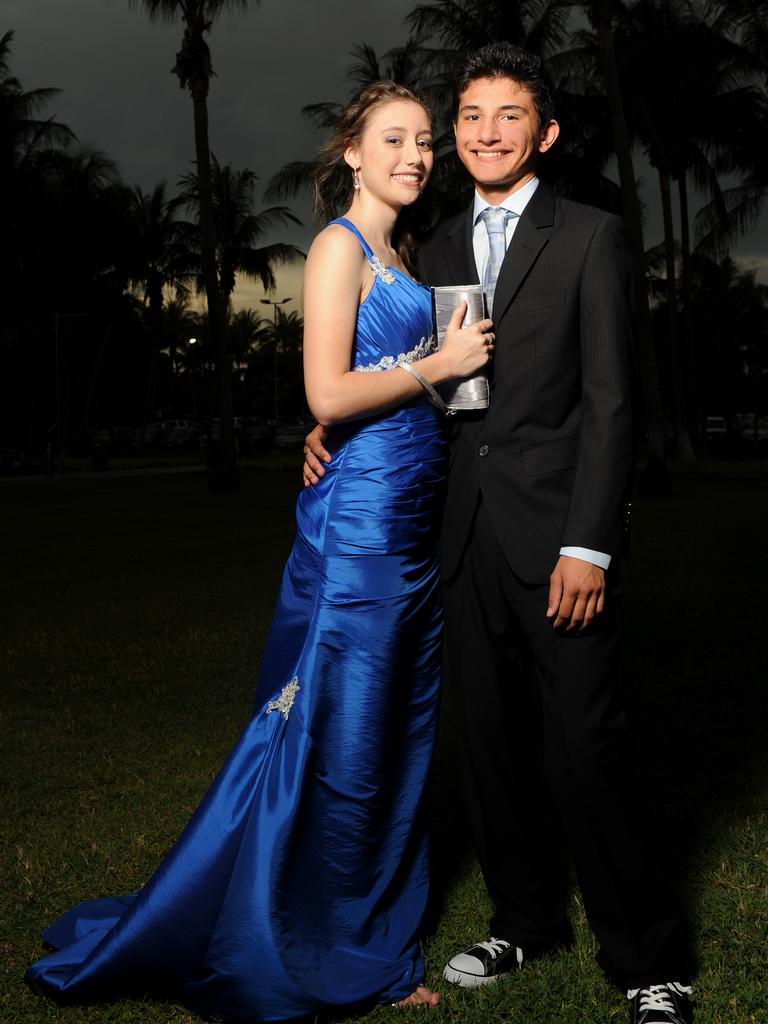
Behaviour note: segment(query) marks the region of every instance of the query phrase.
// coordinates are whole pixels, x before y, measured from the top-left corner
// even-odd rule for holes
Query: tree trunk
[[[26,326],[20,324],[17,331],[17,345],[20,340],[27,341],[22,346],[22,350],[26,355],[26,359],[28,370],[28,390],[26,436],[26,453],[31,453],[37,448],[37,404],[36,400],[38,373],[35,356],[36,356],[35,344],[32,336],[25,338]]]
[[[641,381],[645,409],[648,451],[647,463],[640,482],[641,491],[651,496],[669,493],[669,482],[665,458],[662,404],[645,275],[644,245],[641,208],[637,191],[630,140],[625,116],[613,38],[610,0],[598,0],[593,9],[597,22],[600,57],[605,81],[621,188],[623,216],[632,258]]]
[[[216,261],[216,242],[211,181],[211,164],[208,134],[207,94],[208,82],[205,77],[199,76],[189,83],[193,100],[199,208],[199,220],[202,261],[212,345],[216,360],[214,394],[214,406],[219,418],[220,435],[218,445],[213,448],[212,472],[210,480],[211,489],[224,491],[237,490],[238,482],[234,438],[234,423],[231,368],[227,342],[224,301],[221,294]]]
[[[672,212],[670,176],[666,168],[660,167],[658,171],[662,201],[664,229],[664,241],[667,293],[667,324],[670,349],[674,408],[674,419],[678,458],[688,464],[696,464],[696,458],[689,436],[686,412],[687,408],[685,379],[686,374],[681,343],[678,316],[675,262],[675,242]]]
[[[150,342],[150,355],[141,432],[139,437],[138,454],[142,454],[148,426],[150,421],[156,418],[155,414],[157,394],[157,356],[161,347],[162,329],[161,331],[163,301],[162,288],[156,280],[148,289],[148,311]]]
[[[685,394],[688,432],[698,448],[703,440],[704,411],[702,407],[698,372],[699,368],[691,321],[692,306],[691,295],[691,279],[692,275],[690,243],[690,225],[687,183],[687,173],[684,169],[678,179],[682,268],[680,281],[682,346],[687,369],[685,380]]]
[[[107,322],[98,351],[89,386],[78,433],[78,437],[81,442],[87,440],[91,433],[92,429],[91,419],[94,400],[99,382],[104,353],[112,333],[112,322]],[[143,440],[143,432],[140,440]]]

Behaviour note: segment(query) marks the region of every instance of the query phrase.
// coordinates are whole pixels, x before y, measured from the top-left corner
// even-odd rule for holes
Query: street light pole
[[[192,418],[197,423],[197,360],[196,349],[193,347],[191,356],[192,368]],[[198,341],[197,337],[189,337],[187,345],[195,347]]]
[[[286,303],[292,301],[290,297],[279,300],[261,299],[260,302],[274,307],[274,338],[273,361],[273,380],[274,402],[274,416],[275,422],[279,422],[278,355],[277,313],[278,306],[284,305]]]

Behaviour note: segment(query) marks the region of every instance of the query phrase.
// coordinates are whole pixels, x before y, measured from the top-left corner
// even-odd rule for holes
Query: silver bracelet
[[[426,392],[431,402],[446,416],[450,416],[454,414],[455,410],[449,408],[434,387],[426,380],[424,376],[411,365],[407,363],[398,363],[396,367],[406,371],[417,381]]]

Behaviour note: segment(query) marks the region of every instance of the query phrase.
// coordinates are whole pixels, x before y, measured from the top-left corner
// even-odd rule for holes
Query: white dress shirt
[[[473,207],[473,246],[475,262],[479,280],[483,282],[490,252],[488,234],[485,224],[480,218],[480,213],[491,205],[476,192]],[[507,248],[512,239],[521,215],[535,192],[539,182],[535,175],[531,180],[496,205],[503,207],[512,214],[507,221],[505,231]],[[560,555],[570,556],[592,563],[605,570],[609,567],[612,555],[579,546],[565,546],[560,549]]]

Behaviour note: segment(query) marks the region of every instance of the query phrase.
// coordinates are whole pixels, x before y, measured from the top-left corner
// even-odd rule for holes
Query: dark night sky
[[[51,85],[64,90],[47,109],[74,130],[83,144],[95,146],[117,161],[126,180],[147,189],[165,178],[172,193],[178,177],[190,169],[193,153],[191,101],[170,72],[181,35],[179,26],[153,23],[122,0],[3,0],[0,30],[15,29],[11,69],[26,90]],[[350,90],[344,76],[352,46],[366,41],[380,54],[407,39],[404,19],[416,0],[387,0],[383,4],[360,0],[264,0],[259,8],[223,16],[209,38],[216,72],[209,103],[212,147],[220,162],[254,169],[263,183],[288,160],[311,158],[319,140],[299,111],[306,104],[323,100],[343,100]],[[768,281],[768,217],[764,213],[759,226],[733,250],[746,265],[759,267],[761,279]],[[646,245],[661,241],[654,175],[649,169],[643,173],[648,214]],[[312,214],[307,200],[291,204],[307,228],[282,232],[280,238],[306,247],[312,234]],[[299,296],[300,272],[288,271],[280,275],[277,296]],[[258,307],[261,287],[244,282],[238,289],[236,305]]]

